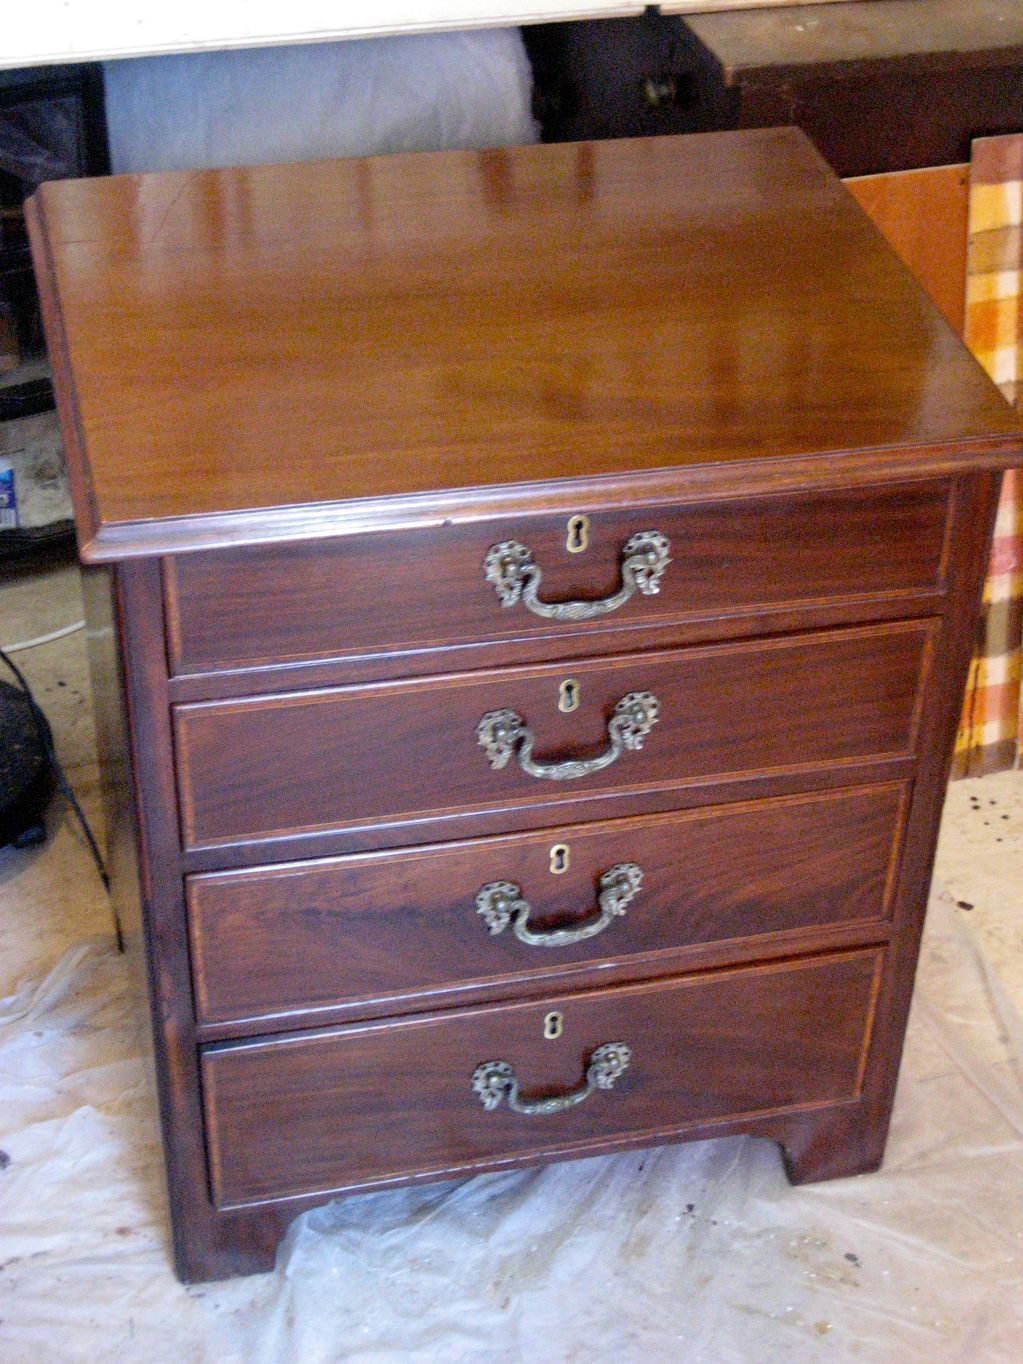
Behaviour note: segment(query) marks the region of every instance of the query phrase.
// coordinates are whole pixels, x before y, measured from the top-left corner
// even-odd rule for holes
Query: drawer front
[[[550,621],[519,602],[503,608],[494,586],[484,577],[484,559],[491,545],[514,540],[527,548],[540,572],[539,603],[606,599],[621,589],[623,548],[635,534],[655,530],[670,541],[670,560],[655,595],[637,591],[617,609],[582,626],[587,630],[668,622],[818,602],[841,602],[940,590],[944,585],[949,486],[941,482],[878,489],[588,514],[585,532],[570,529],[565,517],[545,517],[273,547],[257,546],[170,558],[165,565],[165,584],[172,670],[181,675],[307,659],[357,657],[366,653],[450,648],[530,635],[542,640],[580,629],[579,623]],[[585,533],[585,549],[569,550],[569,540]]]
[[[651,1139],[700,1124],[856,1097],[860,1086],[882,953],[864,951],[799,962],[725,971],[488,1009],[478,1009],[207,1049],[201,1057],[214,1202],[220,1207],[357,1186],[374,1181],[443,1173],[509,1158],[539,1157],[594,1146],[609,1138]],[[574,1106],[536,1115],[512,1111],[506,1097],[488,1112],[472,1087],[483,1063],[504,1061],[520,1083],[521,1104],[580,1091],[595,1052],[607,1043],[623,1043],[631,1050],[627,1067],[610,1089],[597,1088]]]
[[[557,822],[557,803],[585,797],[677,788],[703,779],[773,770],[802,771],[850,760],[910,754],[914,746],[919,698],[936,623],[923,621],[721,646],[575,662],[569,678],[563,667],[530,668],[369,687],[339,688],[236,702],[211,702],[174,707],[185,846],[191,849],[314,830],[402,824],[427,817],[457,823],[459,833],[471,834],[465,814],[533,806],[540,826]],[[535,737],[533,764],[606,756],[613,751],[609,725],[618,700],[640,692],[658,698],[658,719],[640,749],[623,748],[617,761],[577,778],[552,780],[523,769],[526,741],[519,739],[503,768],[493,769],[477,732],[484,715],[507,711],[519,717]],[[569,681],[576,709],[562,713]]]
[[[386,854],[374,854],[187,878],[187,897],[197,1008],[201,1024],[339,1004],[448,992],[459,985],[499,982],[576,966],[697,945],[881,919],[887,915],[896,868],[908,786],[883,786],[552,830],[546,833]],[[572,932],[594,934],[579,941],[562,941]],[[638,868],[642,879],[619,872],[621,866]],[[508,909],[516,902],[529,904],[529,912]]]

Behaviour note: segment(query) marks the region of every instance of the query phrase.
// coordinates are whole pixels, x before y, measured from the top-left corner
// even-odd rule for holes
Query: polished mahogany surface
[[[83,555],[99,560],[165,548],[445,521],[563,502],[565,479],[585,480],[570,496],[596,506],[622,493],[622,478],[691,471],[693,489],[750,488],[750,465],[782,459],[770,478],[812,482],[819,457],[872,452],[876,470],[914,468],[913,450],[942,451],[945,468],[989,466],[1004,456],[1001,435],[1018,447],[1019,423],[807,142],[793,130],[538,147],[46,184],[32,203],[39,266],[59,300],[48,321],[67,354],[68,442]]]
[[[564,715],[557,704],[564,667],[529,668],[175,707],[183,845],[189,849],[231,844],[316,831],[376,828],[381,843],[420,842],[429,819],[442,837],[485,832],[488,813],[508,822],[517,809],[530,825],[552,824],[585,814],[597,816],[606,800],[669,790],[680,800],[685,788],[713,781],[723,799],[725,780],[795,771],[805,780],[845,765],[912,757],[937,622],[911,621],[743,644],[572,661],[580,698],[577,710]],[[608,725],[619,699],[636,692],[651,693],[660,704],[659,718],[639,750],[626,749],[612,765],[572,780],[547,780],[523,771],[515,755],[496,771],[476,737],[483,716],[511,708],[534,733],[537,762],[585,760],[609,750]],[[813,677],[813,695],[803,696],[807,678]]]
[[[551,988],[556,976],[611,959],[649,959],[673,951],[679,967],[710,955],[691,950],[718,943],[718,960],[739,942],[775,933],[775,949],[798,944],[806,930],[883,924],[890,913],[910,787],[895,783],[568,827],[526,834],[189,877],[186,889],[198,1016],[203,1025],[262,1018],[265,1030],[275,1015],[344,1005],[349,1013],[434,1001],[442,988],[450,999],[476,989],[498,994],[534,975],[537,988]],[[637,866],[642,878],[633,901],[598,934],[573,944],[522,942],[509,926],[494,935],[476,908],[480,889],[498,880],[515,884],[530,907],[527,928],[535,937],[597,923],[600,877],[623,862]]]
[[[591,642],[623,626],[632,630],[684,621],[710,621],[824,605],[858,621],[869,606],[902,598],[902,611],[915,611],[928,593],[943,594],[948,562],[951,500],[948,482],[904,483],[879,504],[875,490],[861,489],[682,506],[670,504],[591,514],[585,553],[569,549],[564,516],[545,516],[402,533],[364,535],[274,547],[252,546],[168,558],[164,567],[172,673],[187,674],[342,656],[371,661],[375,655],[407,655],[381,664],[388,671],[409,666],[415,650],[441,668],[454,648],[468,646],[483,663],[485,647],[531,636],[541,657],[571,634],[564,621],[546,621],[530,613],[521,601],[506,608],[483,572],[487,551],[512,535],[528,548],[542,574],[540,597],[553,601],[607,597],[622,585],[622,547],[634,534],[654,530],[668,539],[670,558],[654,595],[635,594],[619,611],[575,629]]]
[[[207,1049],[202,1058],[214,1201],[220,1207],[460,1168],[511,1157],[604,1146],[623,1135],[654,1140],[703,1121],[735,1119],[803,1104],[833,1103],[858,1097],[878,986],[882,953],[862,951],[783,965],[768,965],[497,1007]],[[633,1051],[629,1067],[612,1090],[599,1091],[566,1112],[530,1117],[501,1108],[485,1113],[471,1087],[474,1068],[489,1059],[506,1059],[516,1069],[526,1098],[552,1095],[578,1086],[593,1050],[619,1040]],[[555,1044],[543,1038],[542,1020],[552,1008],[562,1013],[564,1031]]]
[[[144,945],[177,1266],[185,1281],[268,1267],[291,1216],[336,1191],[739,1131],[779,1141],[793,1181],[876,1169],[885,1146],[947,772],[990,544],[1000,470],[1023,452],[1015,417],[798,133],[769,133],[50,184],[33,200],[32,231],[83,554],[118,561],[94,572],[90,611],[102,685],[124,681],[126,748],[110,715],[99,726],[117,781],[109,821],[122,851],[130,782],[142,889],[127,938]],[[526,545],[544,574],[537,600],[501,605],[483,562],[504,541]],[[476,1066],[501,1058],[543,1113],[484,1110],[471,1083]],[[485,714],[505,711],[536,740],[493,768],[477,729]],[[593,1049],[614,1041],[633,1048],[620,1082],[573,1102]],[[657,531],[658,594],[624,591],[623,563],[636,533]],[[491,935],[496,903],[479,893],[498,881],[529,903],[528,921]],[[601,877],[628,863],[644,878],[622,916],[601,902]],[[609,727],[624,696],[649,730],[640,749]],[[600,935],[537,945],[534,935],[582,930],[601,916]],[[483,726],[492,753],[509,721]]]

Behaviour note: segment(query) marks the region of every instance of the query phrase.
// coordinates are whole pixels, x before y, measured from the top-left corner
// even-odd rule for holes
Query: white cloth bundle
[[[537,140],[530,109],[532,75],[520,33],[515,28],[131,59],[105,64],[106,105],[112,165],[114,173],[218,167],[410,151],[513,145]]]

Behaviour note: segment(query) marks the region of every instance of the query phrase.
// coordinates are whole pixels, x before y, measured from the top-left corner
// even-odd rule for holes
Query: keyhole
[[[550,862],[549,869],[552,874],[560,875],[568,871],[570,862],[570,853],[569,844],[555,844],[550,850]]]
[[[570,553],[578,553],[587,549],[588,541],[589,519],[584,515],[574,515],[568,520],[566,547]]]
[[[560,684],[559,691],[559,710],[564,713],[572,713],[578,708],[580,695],[580,684],[574,679],[567,679]]]
[[[551,1011],[543,1019],[543,1035],[546,1040],[555,1040],[562,1035],[564,1023],[563,1015],[558,1011]]]

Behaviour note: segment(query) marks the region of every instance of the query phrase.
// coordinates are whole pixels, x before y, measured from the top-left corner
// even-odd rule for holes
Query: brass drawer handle
[[[582,942],[604,931],[616,917],[623,916],[641,887],[643,872],[634,862],[614,865],[600,877],[599,916],[577,927],[542,931],[530,931],[527,922],[532,907],[521,896],[520,886],[507,882],[494,882],[484,886],[476,895],[476,908],[492,935],[501,934],[510,924],[516,938],[526,945],[540,947],[560,947]]]
[[[504,1060],[489,1061],[479,1065],[473,1073],[472,1088],[486,1111],[495,1111],[506,1094],[509,1108],[515,1112],[528,1116],[540,1116],[562,1112],[580,1103],[597,1089],[610,1090],[628,1067],[631,1059],[631,1049],[622,1042],[610,1042],[597,1047],[589,1057],[584,1085],[563,1094],[540,1100],[524,1101],[519,1099],[519,1083],[511,1064]]]
[[[592,601],[542,602],[538,596],[542,575],[530,550],[519,542],[512,540],[493,545],[486,554],[483,565],[486,580],[494,586],[502,607],[510,607],[521,600],[530,611],[541,618],[562,622],[586,621],[611,614],[624,605],[637,591],[646,596],[659,593],[660,580],[669,562],[670,541],[658,531],[644,531],[633,535],[623,547],[621,568],[622,584],[618,591],[606,598]]]
[[[642,750],[644,740],[658,720],[660,704],[655,696],[647,692],[631,692],[619,700],[607,727],[610,747],[594,758],[556,762],[535,761],[532,756],[535,739],[522,717],[512,710],[490,711],[481,718],[476,731],[477,742],[485,750],[492,769],[503,769],[515,752],[522,772],[539,779],[564,780],[580,778],[599,771],[615,762],[625,750]]]

